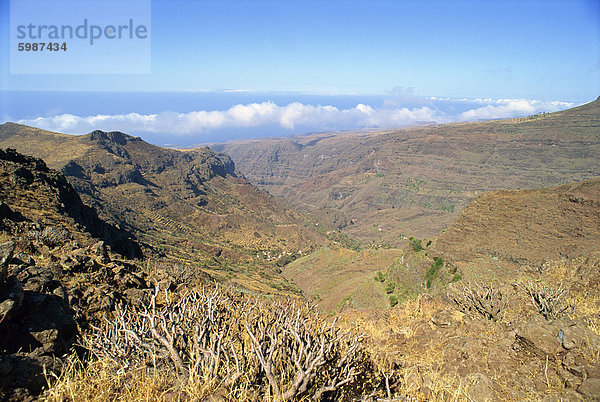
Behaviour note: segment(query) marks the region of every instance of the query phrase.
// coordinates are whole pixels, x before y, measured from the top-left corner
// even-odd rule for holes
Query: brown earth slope
[[[526,269],[543,272],[552,261],[582,259],[583,262],[592,255],[600,255],[600,178],[545,189],[490,192],[479,197],[465,208],[452,226],[438,237],[433,249],[442,255],[445,260],[454,264],[470,278],[474,275],[481,276],[499,277]],[[598,276],[599,272],[589,273]]]
[[[283,196],[299,208],[343,229],[345,233],[366,242],[398,244],[407,236],[426,237],[435,235],[452,223],[462,208],[482,192],[506,189],[539,188],[592,178],[600,175],[600,99],[588,104],[565,111],[516,119],[437,125],[368,133],[329,133],[273,139],[239,141],[211,146],[231,156],[239,170],[252,182],[273,194]]]
[[[230,280],[243,287],[264,292],[293,290],[277,272],[274,262],[288,254],[303,252],[328,241],[304,217],[283,201],[278,200],[236,176],[234,166],[229,157],[215,153],[205,147],[187,151],[166,149],[149,144],[136,137],[117,132],[106,133],[98,131],[82,136],[67,136],[11,123],[0,125],[0,146],[11,146],[35,156],[45,156],[49,165],[62,171],[88,205],[94,206],[103,218],[131,232],[159,253],[187,264],[201,265],[206,273],[220,280]]]
[[[600,391],[600,178],[543,189],[489,192],[480,196],[463,210],[454,224],[424,249],[409,247],[382,276],[382,280],[396,284],[396,288],[413,290],[405,302],[387,310],[361,310],[345,309],[341,315],[350,327],[366,332],[387,370],[391,386],[401,398],[416,397],[420,400],[562,400],[585,401],[598,400]],[[431,264],[441,256],[445,263],[434,273]],[[432,286],[425,285],[429,272]]]
[[[386,271],[397,262],[397,258],[403,254],[403,250],[397,249],[377,249],[367,248],[359,251],[342,248],[329,248],[325,247],[295,261],[285,266],[282,273],[303,291],[306,298],[318,305],[319,309],[327,313],[340,312],[344,307],[361,308],[386,308],[389,304],[384,284],[374,280],[377,271]]]

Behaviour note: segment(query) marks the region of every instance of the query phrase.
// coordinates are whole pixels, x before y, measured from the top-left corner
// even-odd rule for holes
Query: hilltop
[[[559,112],[514,119],[439,125],[362,133],[325,133],[274,139],[248,140],[212,145],[213,149],[228,153],[246,178],[271,193],[283,197],[300,209],[366,243],[401,245],[411,236],[422,238],[436,235],[449,226],[468,203],[486,191],[510,189],[542,188],[600,176],[600,99],[585,105]]]
[[[215,153],[206,147],[183,151],[162,148],[149,144],[138,138],[118,132],[107,133],[99,131],[80,136],[68,136],[10,123],[0,126],[0,147],[11,146],[20,151],[44,158],[50,167],[60,170],[79,193],[84,203],[97,209],[100,216],[110,223],[131,233],[145,246],[146,254],[177,260],[182,264],[198,266],[204,274],[220,281],[230,281],[247,289],[260,292],[298,292],[279,275],[277,262],[307,252],[316,246],[327,242],[326,236],[315,230],[316,226],[286,203],[258,189],[236,174],[234,165],[227,155]]]

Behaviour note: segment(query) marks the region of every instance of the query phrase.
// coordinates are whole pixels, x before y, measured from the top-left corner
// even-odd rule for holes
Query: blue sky
[[[13,94],[28,91],[134,92],[157,91],[163,92],[245,90],[260,94],[244,105],[273,101],[269,93],[315,94],[315,105],[322,105],[320,95],[375,95],[400,100],[417,97],[439,97],[479,99],[524,99],[544,102],[559,101],[576,104],[595,99],[600,93],[600,4],[597,0],[563,1],[384,1],[378,0],[330,1],[192,1],[151,1],[151,74],[39,74],[10,74],[8,57],[9,37],[9,0],[1,0],[2,57],[0,89],[3,93],[1,118],[31,118],[31,112],[10,107]],[[137,111],[133,104],[123,103],[121,113],[145,113],[143,103]],[[152,113],[185,111],[169,109],[167,103],[154,109]],[[231,104],[217,109],[224,112],[236,105],[233,97]],[[67,105],[58,105],[62,113],[73,113]],[[39,111],[40,117],[51,117],[47,108]],[[107,112],[89,109],[84,116]],[[203,107],[205,111],[215,110],[210,104]],[[119,63],[117,57],[106,62]]]

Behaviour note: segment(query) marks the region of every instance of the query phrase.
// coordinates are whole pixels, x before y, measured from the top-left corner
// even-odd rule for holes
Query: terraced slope
[[[508,189],[541,188],[600,176],[600,99],[582,106],[561,112],[515,119],[427,126],[388,131],[363,133],[321,134],[274,139],[239,141],[211,146],[230,155],[244,176],[272,194],[283,196],[300,209],[311,213],[362,241],[397,245],[408,236],[427,237],[435,235],[452,223],[464,207],[478,195],[486,191]]]
[[[104,219],[129,231],[160,254],[185,263],[201,265],[206,273],[217,279],[230,281],[244,288],[261,292],[296,291],[279,275],[276,261],[293,254],[305,253],[317,245],[327,243],[326,237],[315,230],[315,225],[310,223],[287,203],[276,199],[236,175],[233,163],[227,156],[215,153],[205,147],[187,151],[164,149],[119,132],[106,133],[98,131],[82,136],[67,136],[9,123],[0,126],[0,147],[11,146],[35,156],[45,155],[49,166],[61,170],[87,204],[95,207]]]

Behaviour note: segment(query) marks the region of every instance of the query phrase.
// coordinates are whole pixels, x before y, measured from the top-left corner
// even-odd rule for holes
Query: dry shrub
[[[574,311],[574,306],[566,302],[568,291],[565,287],[561,286],[554,287],[537,283],[530,282],[520,287],[529,297],[534,308],[547,320],[551,320],[559,318]]]
[[[469,283],[452,286],[448,295],[464,313],[473,313],[493,321],[498,321],[501,317],[507,304],[507,299],[502,292],[491,284]]]
[[[199,268],[193,265],[174,262],[170,261],[154,260],[148,260],[146,264],[146,272],[156,278],[162,277],[166,276],[173,281],[175,285],[185,285],[190,286],[195,284],[198,282],[198,278],[201,276],[201,272]]]
[[[129,372],[145,367],[173,378],[178,390],[194,400],[213,395],[226,395],[237,398],[289,400],[310,397],[320,399],[325,396],[339,398],[352,392],[360,374],[364,375],[368,360],[363,351],[362,337],[342,330],[333,322],[321,319],[311,306],[291,302],[272,302],[259,298],[243,297],[228,293],[218,288],[205,288],[180,294],[172,294],[157,288],[147,305],[141,307],[118,306],[113,317],[85,337],[84,344],[99,360],[108,361],[120,372]]]
[[[29,231],[26,236],[29,240],[33,240],[38,241],[50,248],[53,248],[62,245],[71,239],[71,235],[67,230],[54,227],[55,226],[46,226],[42,231],[37,230]]]

